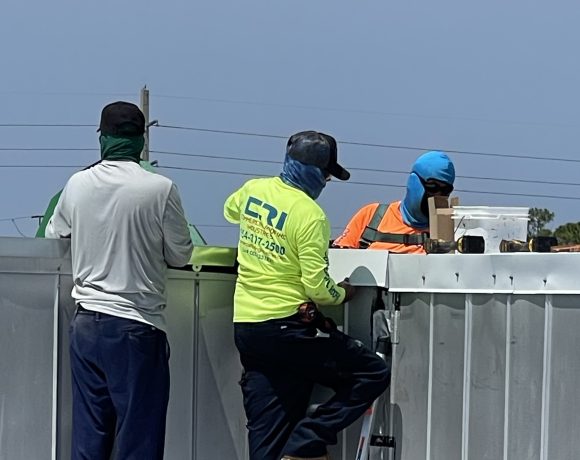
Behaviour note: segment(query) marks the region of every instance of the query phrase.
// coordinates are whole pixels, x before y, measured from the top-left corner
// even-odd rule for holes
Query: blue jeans
[[[73,396],[72,445],[71,460],[109,460],[115,442],[115,457],[120,460],[163,460],[166,416],[169,394],[169,346],[164,332],[144,323],[86,310],[79,307],[72,321],[70,329],[70,352]]]
[[[360,417],[378,396],[386,390],[390,381],[390,371],[385,362],[360,342],[338,331],[331,333],[329,337],[316,337],[316,329],[302,323],[294,317],[257,323],[235,323],[235,340],[244,370],[241,385],[248,424],[250,460],[279,460],[284,455],[303,457],[323,456],[327,451],[327,446],[337,442],[337,434]],[[334,396],[317,408],[312,415],[307,416],[306,412],[314,382],[334,389]]]

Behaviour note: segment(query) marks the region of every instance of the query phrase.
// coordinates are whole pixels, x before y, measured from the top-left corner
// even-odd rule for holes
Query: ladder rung
[[[394,448],[396,444],[394,439],[396,438],[383,435],[372,435],[370,439],[370,445],[374,447],[381,447]]]

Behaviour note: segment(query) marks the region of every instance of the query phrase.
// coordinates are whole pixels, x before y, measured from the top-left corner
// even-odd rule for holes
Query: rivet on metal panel
[[[457,283],[459,280],[459,272],[457,272],[455,273],[456,279]]]
[[[426,277],[423,273],[422,277],[423,285],[425,285],[426,279]]]
[[[511,285],[513,285],[514,279],[513,275],[510,275],[509,277]]]
[[[493,282],[494,286],[496,283],[496,274],[492,274]]]

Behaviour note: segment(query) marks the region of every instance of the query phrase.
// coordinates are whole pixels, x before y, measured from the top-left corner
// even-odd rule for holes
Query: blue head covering
[[[281,179],[286,183],[302,190],[313,199],[316,200],[326,185],[326,177],[319,167],[302,163],[286,154],[281,175]]]
[[[407,189],[405,197],[401,205],[401,211],[403,219],[406,224],[416,228],[427,228],[429,224],[429,218],[422,210],[422,203],[425,196],[425,191],[423,186],[419,177],[426,181],[430,179],[435,179],[453,185],[455,177],[455,169],[453,164],[449,157],[444,153],[439,151],[429,151],[418,158],[414,164],[407,183]]]

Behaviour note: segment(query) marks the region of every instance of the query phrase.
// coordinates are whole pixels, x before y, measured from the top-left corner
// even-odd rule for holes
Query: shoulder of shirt
[[[273,177],[259,177],[261,178],[256,178],[250,179],[245,182],[242,187],[248,187],[266,185],[274,179]]]
[[[395,201],[388,203],[383,203],[379,202],[369,203],[363,206],[359,209],[359,212],[365,211],[368,212],[373,212],[382,204],[386,204],[388,205],[387,209],[393,209],[399,206],[401,202],[400,199],[399,201]]]
[[[120,161],[115,165],[122,170],[130,171],[141,175],[143,180],[163,185],[169,188],[175,183],[170,178],[154,172],[148,171],[135,162],[124,162]],[[85,175],[90,175],[93,170],[106,165],[106,163],[100,163],[86,169],[79,171],[71,176],[69,181],[76,177],[80,178]]]
[[[358,209],[351,219],[351,223],[354,222],[360,222],[364,225],[367,225],[370,221],[378,208],[382,203],[380,202],[376,202],[372,203],[369,203],[365,205]],[[394,212],[396,207],[400,204],[400,201],[396,201],[394,202],[388,203],[388,206],[385,212],[390,213]]]
[[[250,179],[243,183],[237,190],[237,192],[243,190],[247,190],[255,188],[268,187],[273,181],[274,177],[263,177],[257,178]]]
[[[372,213],[378,208],[381,203],[379,202],[373,202],[375,203],[370,203],[366,204],[359,208],[356,214],[360,215]]]
[[[154,172],[148,171],[142,168],[139,169],[141,169],[146,180],[155,181],[159,182],[171,188],[174,184],[173,180],[167,177],[160,174],[158,174]]]

